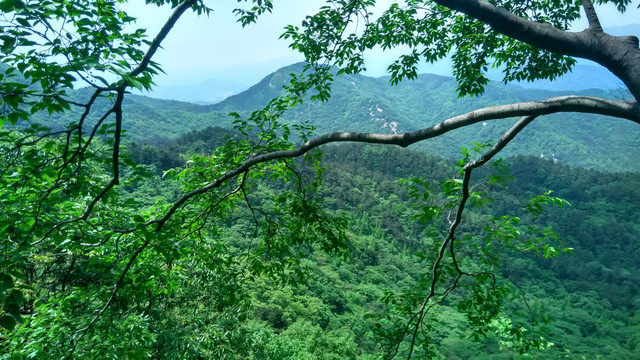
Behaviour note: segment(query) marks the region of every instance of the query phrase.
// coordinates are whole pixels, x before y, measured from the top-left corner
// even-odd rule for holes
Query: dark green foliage
[[[628,181],[632,183],[638,178],[632,174],[606,174],[569,168],[531,157],[521,157],[507,161],[514,177],[503,190],[497,188],[492,190],[492,195],[496,200],[490,207],[493,214],[512,213],[525,206],[520,199],[535,194],[542,194],[549,184],[553,184],[557,194],[570,202],[572,207],[550,208],[536,222],[553,225],[564,245],[573,248],[573,253],[553,260],[544,259],[542,255],[531,257],[510,253],[510,259],[505,264],[505,275],[521,289],[514,288],[514,300],[506,309],[522,311],[520,321],[530,322],[522,297],[523,295],[537,318],[543,312],[552,319],[535,327],[544,334],[544,341],[556,344],[537,356],[555,358],[563,351],[586,355],[586,346],[578,345],[585,342],[607,344],[610,350],[601,353],[610,356],[630,357],[634,349],[626,346],[627,336],[622,334],[632,330],[624,325],[620,329],[608,328],[615,335],[599,340],[608,315],[624,319],[633,315],[635,307],[618,307],[624,297],[629,305],[635,302],[640,283],[632,278],[640,273],[634,260],[639,249],[637,228],[630,224],[624,226],[628,239],[621,239],[612,231],[605,237],[599,236],[596,230],[588,234],[580,229],[580,236],[573,235],[576,230],[588,225],[587,219],[574,218],[570,225],[559,226],[570,213],[583,213],[586,208],[593,217],[619,217],[619,222],[638,211],[635,191],[626,192],[630,199],[613,207],[604,205],[604,201],[616,201],[617,195],[601,193],[595,183],[611,184],[612,188],[625,188]],[[355,200],[352,208],[367,209],[366,217],[378,220],[368,227],[371,234],[383,234],[385,239],[401,249],[407,249],[407,238],[420,238],[421,228],[403,227],[402,236],[394,236],[393,226],[385,226],[383,220],[393,208],[387,201],[400,202],[396,189],[384,189],[385,177],[381,171],[352,170],[360,165],[343,160],[359,158],[363,164],[373,165],[387,162],[424,164],[427,159],[420,155],[403,152],[401,156],[392,156],[397,151],[391,148],[377,155],[366,151],[367,147],[355,147],[343,146],[326,153],[330,171],[326,174],[328,184],[355,181],[359,183],[348,187],[362,190],[377,189],[364,197],[380,199],[358,208]],[[602,305],[599,315],[593,314],[591,328],[576,324],[576,328],[586,329],[574,335],[561,329],[563,323],[576,321],[566,317],[571,313],[582,311],[582,305],[571,301],[572,292],[575,299],[590,292]],[[625,255],[609,258],[606,268],[613,267],[626,270],[609,273],[617,278],[605,278],[600,270],[587,270],[590,254],[606,254],[626,243]],[[375,266],[389,255],[381,256],[380,251],[360,249],[351,260],[359,259],[369,266]],[[347,195],[338,188],[325,194],[339,199]],[[401,170],[407,175],[420,174],[423,166]],[[399,219],[407,218],[406,208],[399,205],[396,213]],[[332,180],[341,167],[347,170],[340,180]],[[352,229],[366,229],[357,221],[352,221]],[[545,178],[530,176],[532,168]],[[598,200],[584,198],[587,191]],[[613,350],[612,343],[620,344],[618,350]],[[392,170],[388,181],[393,181],[395,175]],[[353,177],[353,173],[363,173],[363,177]],[[566,268],[567,264],[575,264],[576,268]],[[611,288],[615,284],[621,284],[621,288]],[[472,210],[468,217],[477,217]],[[600,230],[608,227],[603,221]],[[442,339],[441,345],[452,340]],[[514,333],[501,340],[511,339]],[[475,350],[474,355],[479,356],[480,350]],[[458,351],[452,352],[465,359]],[[367,234],[360,230],[354,234]],[[343,200],[339,204],[350,204]],[[387,279],[398,278],[387,275]],[[356,280],[362,277],[349,277]],[[610,299],[617,299],[613,304]]]
[[[524,34],[451,10],[462,2],[410,0],[402,8],[395,3],[378,19],[370,22],[368,10],[375,2],[335,0],[281,35],[309,61],[298,74],[278,72],[248,92],[254,96],[208,107],[125,96],[131,88],[149,90],[160,68],[152,58],[183,13],[210,14],[202,0],[150,0],[146,3],[173,8],[171,17],[151,40],[119,6],[125,0],[8,0],[0,2],[1,122],[8,127],[0,132],[0,231],[0,358],[196,358],[316,358],[435,357],[590,356],[629,357],[637,347],[637,265],[616,259],[637,252],[635,219],[617,214],[618,208],[637,214],[636,199],[613,195],[617,189],[637,189],[637,184],[611,173],[587,179],[579,190],[560,182],[569,202],[550,193],[544,167],[556,163],[558,150],[541,140],[586,142],[592,129],[598,136],[624,131],[625,146],[636,145],[627,128],[609,126],[607,134],[598,120],[583,132],[568,115],[561,118],[572,127],[549,137],[536,135],[529,151],[551,153],[553,162],[516,158],[514,168],[528,162],[526,178],[513,176],[523,191],[516,194],[507,187],[508,173],[502,160],[489,161],[521,130],[560,102],[560,111],[576,110],[637,120],[637,102],[575,97],[517,105],[530,108],[501,115],[525,114],[493,147],[484,137],[495,138],[507,120],[480,124],[456,135],[454,150],[462,146],[462,159],[449,169],[441,160],[379,147],[334,147],[324,164],[317,147],[331,141],[362,141],[407,146],[406,137],[344,133],[313,139],[314,131],[335,128],[393,132],[415,130],[491,102],[466,102],[454,96],[479,95],[491,88],[502,102],[536,99],[489,83],[484,75],[490,65],[502,66],[506,80],[552,79],[568,71],[576,61]],[[540,28],[563,30],[579,15],[578,2],[496,2],[545,37]],[[363,52],[376,46],[411,48],[388,68],[394,92],[376,81],[355,75],[364,69]],[[452,52],[456,84],[438,77],[400,87],[401,79],[417,79],[416,62],[438,60]],[[584,55],[597,60],[624,79],[637,99],[636,67],[610,52]],[[272,9],[272,1],[251,0],[233,12],[244,27]],[[573,247],[590,261],[580,271],[573,262],[564,269],[547,259],[570,253]],[[211,125],[236,128],[233,134],[219,128],[195,133],[163,150],[153,146]],[[431,101],[418,95],[431,88],[434,93],[450,92]],[[587,205],[582,215],[565,210],[569,203]],[[364,30],[350,33],[353,19],[364,19]],[[454,120],[439,127],[445,130],[472,123]],[[125,154],[123,135],[143,144],[130,143],[131,156]],[[615,43],[631,54],[638,50],[616,37]],[[626,154],[620,166],[632,168],[633,154]],[[361,170],[348,153],[372,166]],[[547,225],[562,221],[565,226],[557,233]],[[591,16],[589,37],[600,27]],[[567,159],[567,163],[591,165],[582,158]],[[549,206],[564,207],[563,213],[544,212]],[[405,181],[389,177],[386,172],[401,174]],[[628,1],[613,2],[623,11]],[[74,90],[80,80],[89,88]]]

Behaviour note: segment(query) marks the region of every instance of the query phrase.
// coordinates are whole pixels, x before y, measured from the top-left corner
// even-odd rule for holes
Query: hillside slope
[[[270,355],[255,358],[311,358],[370,359],[384,346],[385,333],[376,329],[394,305],[384,301],[387,293],[401,294],[419,289],[417,280],[431,268],[424,256],[432,247],[433,226],[440,228],[444,222],[422,224],[415,219],[424,204],[412,202],[399,178],[423,177],[434,185],[455,173],[448,160],[405,149],[364,144],[340,144],[326,147],[322,163],[326,168],[317,197],[328,211],[345,216],[349,223],[348,234],[354,251],[344,260],[310,248],[304,263],[313,272],[302,286],[289,286],[261,279],[246,286],[253,297],[248,319],[241,324],[243,339],[251,339],[251,351],[264,351]],[[533,157],[506,158],[513,179],[505,186],[481,187],[494,200],[485,207],[469,207],[463,221],[463,231],[481,235],[485,225],[494,223],[490,218],[507,214],[520,216],[526,225],[551,226],[556,230],[563,245],[574,249],[572,254],[549,260],[531,252],[511,251],[501,264],[501,274],[519,291],[503,306],[513,321],[527,326],[553,344],[549,350],[532,354],[536,359],[581,358],[631,359],[640,348],[640,313],[637,306],[640,292],[640,270],[636,260],[640,252],[640,228],[636,224],[639,211],[640,181],[637,173],[608,173],[567,167]],[[474,330],[455,304],[460,297],[454,295],[430,317],[429,335],[443,359],[519,359],[491,332],[476,342],[470,341]],[[151,147],[133,149],[133,159],[165,169],[165,156],[193,152],[195,143],[215,146],[214,136],[224,130],[210,129],[202,132],[194,132],[171,143],[168,148],[155,149]],[[244,214],[239,210],[228,224],[226,241],[244,252],[251,243],[251,214],[246,208]],[[546,212],[536,219],[523,213],[523,200],[550,190],[573,205],[560,208],[545,207]],[[256,193],[268,199],[281,184],[256,184]],[[196,323],[183,324],[191,340],[193,333],[207,334],[207,330]],[[485,168],[474,174],[473,182],[481,182],[482,172],[491,171]],[[466,260],[474,256],[471,250],[460,254]],[[320,346],[308,345],[311,338],[326,345]],[[475,242],[478,238],[468,237],[463,242]],[[144,155],[154,151],[155,159]]]
[[[387,133],[413,131],[430,126],[447,118],[487,106],[537,100],[570,94],[566,92],[526,89],[522,87],[492,82],[487,87],[486,92],[482,97],[459,99],[455,93],[456,84],[453,78],[424,74],[414,81],[405,81],[396,86],[390,86],[387,78],[374,78],[358,75],[338,77],[332,87],[332,98],[326,103],[306,102],[284,117],[291,122],[299,122],[307,120],[316,127],[318,134],[335,131],[355,131]],[[609,171],[639,171],[640,165],[634,160],[640,153],[640,127],[628,121],[593,115],[577,114],[558,114],[540,118],[526,129],[521,134],[505,151],[505,155],[526,154],[540,156],[549,160],[570,165]],[[487,122],[453,132],[432,140],[415,145],[414,148],[446,157],[456,156],[461,146],[470,147],[472,143],[498,139],[516,120],[512,119]],[[269,99],[279,94],[289,74],[301,70],[300,63],[276,71],[243,93],[231,97],[211,107],[220,111],[248,111],[265,105]],[[625,93],[592,89],[579,92],[579,94],[612,98],[624,97]]]
[[[316,134],[338,131],[350,131],[386,133],[414,131],[429,126],[453,116],[486,106],[544,99],[570,93],[528,89],[491,82],[482,97],[459,99],[456,94],[456,82],[451,78],[434,75],[421,75],[416,81],[405,81],[396,86],[390,86],[387,78],[373,78],[360,75],[338,76],[332,87],[332,98],[324,103],[308,101],[287,113],[283,119],[293,123],[308,121],[317,128]],[[540,118],[523,131],[513,143],[505,149],[504,155],[526,154],[539,156],[558,163],[607,171],[640,171],[640,164],[635,160],[640,154],[640,127],[628,121],[584,114],[558,114]],[[290,74],[301,70],[302,64],[294,64],[274,72],[252,87],[215,105],[200,105],[184,102],[154,99],[145,96],[129,95],[125,103],[124,125],[130,140],[146,143],[159,143],[192,131],[214,126],[232,128],[232,120],[228,112],[246,113],[259,109],[280,93]],[[472,143],[498,139],[516,120],[508,119],[487,122],[455,131],[435,139],[417,144],[414,148],[436,155],[454,158],[462,147],[470,147]],[[59,116],[39,117],[35,120],[57,128],[78,118],[79,110]],[[592,89],[579,94],[618,98],[625,97],[624,93]],[[87,90],[78,90],[76,96],[82,98]],[[101,107],[105,108],[110,100],[105,98]]]

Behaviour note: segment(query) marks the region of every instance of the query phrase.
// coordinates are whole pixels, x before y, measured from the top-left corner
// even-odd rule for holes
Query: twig
[[[462,219],[466,203],[470,195],[469,188],[469,183],[473,169],[482,166],[498,153],[523,129],[534,120],[537,116],[523,116],[514,126],[504,133],[500,140],[487,152],[482,155],[476,160],[466,164],[464,170],[462,189],[462,195],[458,207],[454,221],[451,225],[447,236],[442,243],[435,262],[432,269],[431,282],[429,293],[425,298],[420,309],[413,315],[412,320],[418,314],[418,321],[415,328],[410,345],[408,359],[411,358],[417,336],[418,326],[424,316],[427,303],[436,295],[436,285],[439,278],[439,269],[447,248],[449,247],[458,275],[454,281],[453,285],[446,290],[445,294],[447,294],[455,288],[459,280],[464,273],[459,267],[455,259],[454,243],[456,230]],[[395,354],[398,350],[399,344],[395,347]],[[407,327],[402,337],[406,336]]]

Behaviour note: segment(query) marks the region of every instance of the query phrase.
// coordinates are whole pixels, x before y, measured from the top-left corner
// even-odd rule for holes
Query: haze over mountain
[[[251,87],[252,83],[245,79],[235,80],[220,78],[211,78],[198,83],[186,85],[166,85],[155,88],[152,92],[144,95],[154,98],[190,102],[197,104],[206,105],[216,104],[231,96],[236,95]],[[512,85],[530,89],[560,91],[575,91],[591,89],[614,90],[623,87],[623,83],[606,69],[600,66],[583,64],[577,64],[571,72],[555,80],[541,80],[533,82],[519,82]],[[502,74],[495,70],[489,72],[488,76],[491,80],[500,82]],[[421,76],[437,75],[425,73]]]
[[[165,86],[154,89],[150,96],[154,98],[189,102],[197,104],[213,104],[221,101],[232,95],[239,93],[248,88],[249,84],[242,82],[227,81],[215,79],[210,79],[199,83],[190,85]]]

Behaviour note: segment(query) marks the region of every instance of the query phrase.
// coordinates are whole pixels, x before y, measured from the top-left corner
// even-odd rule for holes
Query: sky
[[[160,86],[175,86],[195,84],[214,79],[221,81],[232,81],[250,85],[257,82],[263,77],[283,66],[304,60],[301,55],[289,49],[287,41],[278,39],[287,24],[299,24],[306,16],[312,14],[326,2],[322,0],[274,0],[274,11],[258,19],[258,23],[242,28],[232,13],[233,8],[238,7],[239,0],[204,1],[215,10],[208,16],[198,16],[189,11],[183,16],[163,43],[163,48],[156,54],[155,61],[159,62],[166,73],[156,78],[156,83]],[[153,37],[171,13],[169,7],[160,8],[146,4],[141,0],[132,0],[123,8],[131,15],[137,18],[136,26],[146,28],[149,36]],[[621,14],[611,6],[596,6],[603,27],[622,26],[640,22],[640,10],[636,8],[638,1],[634,1],[627,13]],[[369,54],[368,76],[383,76],[386,68],[400,52],[387,54],[380,51]],[[420,71],[448,75],[449,67],[446,61],[433,65],[425,64]],[[395,1],[383,0],[378,2],[380,9]],[[575,25],[574,30],[580,30],[585,27],[586,21]]]

